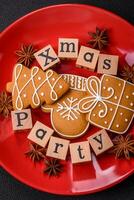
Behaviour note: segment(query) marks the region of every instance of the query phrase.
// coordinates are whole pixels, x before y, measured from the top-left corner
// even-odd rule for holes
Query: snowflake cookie
[[[121,134],[125,133],[128,129],[133,119],[134,113],[134,84],[128,82],[116,77],[109,75],[104,74],[101,78],[101,80],[98,78],[94,76],[89,77],[86,82],[87,92],[86,96],[82,99],[80,100],[79,105],[79,111],[82,113],[87,113],[87,118],[89,122],[101,128],[109,130],[116,133]]]
[[[74,138],[80,136],[85,133],[89,126],[89,122],[86,119],[86,114],[82,113],[80,113],[78,106],[80,99],[82,99],[85,95],[86,94],[85,89],[84,87],[76,88],[75,85],[70,86],[71,88],[75,88],[76,89],[71,89],[61,98],[58,101],[51,105],[44,105],[42,106],[42,110],[45,112],[51,112],[51,123],[55,131],[61,135],[61,136],[69,138]],[[74,79],[78,78],[78,76],[74,76]],[[81,77],[81,82],[83,82],[82,78],[84,77]],[[70,77],[72,76],[71,74]]]

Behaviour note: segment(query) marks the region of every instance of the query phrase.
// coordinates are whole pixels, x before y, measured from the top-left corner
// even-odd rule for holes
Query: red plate
[[[7,82],[11,80],[13,66],[16,63],[15,50],[19,49],[22,43],[27,44],[32,43],[39,49],[48,44],[51,43],[53,47],[57,49],[57,41],[59,37],[72,37],[80,39],[80,44],[86,45],[89,38],[88,32],[95,30],[96,26],[108,28],[110,35],[110,46],[106,53],[118,54],[120,57],[120,64],[127,62],[130,64],[134,61],[132,58],[134,51],[134,30],[132,26],[118,16],[98,8],[84,5],[61,5],[59,6],[54,6],[41,9],[29,14],[15,22],[4,31],[3,32],[0,37],[0,91],[4,90]],[[114,185],[121,181],[134,172],[134,158],[129,161],[123,160],[115,160],[114,156],[112,156],[106,153],[99,157],[93,157],[93,162],[81,165],[73,166],[70,161],[64,162],[64,171],[59,178],[54,177],[50,178],[42,173],[44,165],[42,163],[34,165],[29,158],[25,157],[24,153],[28,148],[27,132],[23,132],[14,134],[11,125],[11,119],[3,119],[1,116],[0,121],[0,163],[2,167],[19,180],[37,189],[51,193],[71,195],[91,193],[105,189]],[[61,73],[69,73],[87,76],[94,74],[84,69],[75,68],[75,62],[63,62],[59,68],[55,68],[55,70]],[[51,127],[49,114],[45,114],[39,110],[32,111],[34,122],[38,120]],[[77,141],[84,140],[98,129],[93,127],[89,129],[87,134],[81,138],[77,139]],[[130,132],[134,134],[134,127],[131,127]]]

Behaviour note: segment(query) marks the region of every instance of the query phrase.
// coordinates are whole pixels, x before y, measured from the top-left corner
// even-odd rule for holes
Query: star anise
[[[18,57],[17,62],[20,63],[24,64],[25,66],[29,67],[32,62],[33,61],[35,57],[34,58],[34,53],[38,50],[34,49],[34,48],[32,44],[28,45],[26,45],[22,44],[21,49],[16,51],[17,52],[15,52]]]
[[[91,35],[91,40],[87,43],[90,44],[93,48],[101,50],[108,45],[109,40],[108,33],[107,29],[103,29],[101,30],[100,28],[96,27],[96,32],[89,32],[89,35]]]
[[[4,117],[8,117],[11,111],[12,110],[13,110],[12,102],[12,98],[11,95],[9,95],[4,91],[0,93],[0,112]]]
[[[34,143],[32,143],[34,144],[30,143],[30,150],[25,153],[26,156],[30,157],[30,159],[34,162],[38,162],[45,158],[45,149]]]
[[[127,64],[126,64],[123,69],[121,73],[120,72],[121,77],[127,81],[129,81],[133,83],[134,83],[134,64],[131,66],[130,66]]]
[[[44,169],[44,173],[46,173],[50,176],[58,176],[63,170],[63,166],[58,159],[52,158],[48,159],[45,159],[46,168]]]
[[[126,136],[121,135],[117,136],[112,140],[114,145],[110,151],[110,153],[114,153],[117,159],[118,158],[124,157],[129,160],[131,155],[134,154],[134,139],[132,139],[132,135],[129,134]]]

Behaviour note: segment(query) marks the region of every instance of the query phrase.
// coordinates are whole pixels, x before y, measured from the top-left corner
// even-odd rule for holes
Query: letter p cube
[[[16,111],[12,111],[11,114],[12,122],[12,126],[14,131],[20,130],[31,129],[32,127],[32,123],[31,110],[29,109],[24,109],[22,110]]]

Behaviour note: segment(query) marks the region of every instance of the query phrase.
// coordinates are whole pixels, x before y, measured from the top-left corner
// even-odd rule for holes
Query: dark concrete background
[[[2,169],[0,169],[0,200],[43,200],[41,199],[49,200],[62,200],[64,197],[64,200],[73,200],[71,199],[78,200],[134,200],[134,174],[126,180],[116,186],[105,191],[100,192],[95,194],[82,196],[68,197],[53,195],[35,190],[19,182]],[[43,0],[0,0],[0,31],[1,31],[17,19],[26,14],[32,11],[45,6],[64,3],[80,3],[97,6],[111,11],[119,15],[128,21],[133,24],[134,22],[134,0],[69,0],[71,1],[63,0],[51,0],[47,1]],[[126,36],[127,38],[129,41],[129,36]]]

